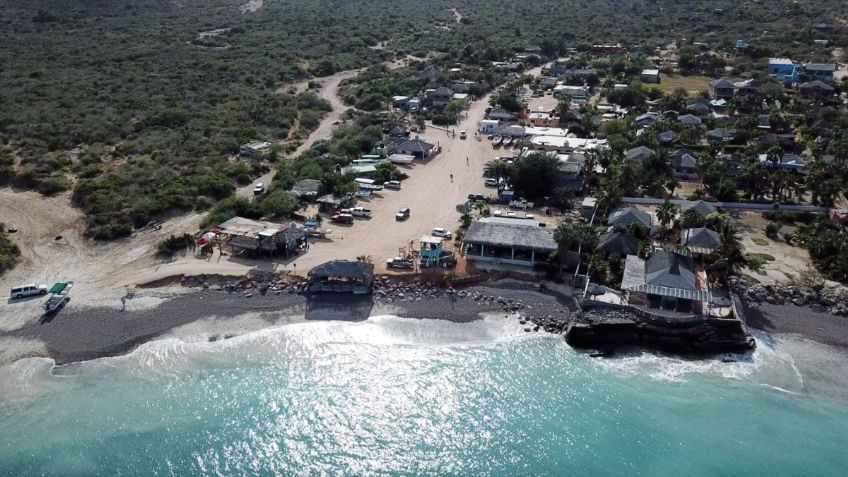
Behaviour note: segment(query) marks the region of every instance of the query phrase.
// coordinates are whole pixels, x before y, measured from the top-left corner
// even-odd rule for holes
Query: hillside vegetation
[[[752,42],[765,30],[770,36],[758,46],[777,56],[807,51],[800,41],[814,36],[810,26],[816,22],[836,23],[842,1],[737,3],[728,0],[592,1],[528,0],[524,2],[375,0],[268,1],[257,12],[241,15],[242,0],[49,0],[0,3],[0,26],[5,41],[0,53],[0,182],[34,189],[48,195],[72,188],[74,200],[87,212],[89,236],[104,239],[119,237],[169,211],[208,207],[272,166],[265,162],[230,160],[240,144],[254,139],[281,140],[305,136],[329,105],[311,93],[277,93],[283,84],[410,55],[420,57],[439,52],[441,62],[486,63],[533,44],[550,57],[591,42],[620,42],[650,50],[680,36],[707,37],[712,44],[731,45],[737,37]],[[823,36],[845,44],[838,31]],[[459,23],[449,9],[455,7],[463,15]],[[350,98],[350,103],[368,106],[362,98]],[[376,93],[364,86],[356,94]]]

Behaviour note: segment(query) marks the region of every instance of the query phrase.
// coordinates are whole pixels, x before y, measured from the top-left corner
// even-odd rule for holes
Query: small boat
[[[593,358],[607,357],[612,356],[613,352],[613,350],[608,348],[603,350],[597,351],[592,353],[591,352],[589,356]]]
[[[503,139],[501,136],[495,136],[493,140],[492,141],[493,146],[499,146],[501,143]]]
[[[396,164],[410,164],[414,162],[415,156],[411,155],[401,154],[393,154],[389,156],[389,162]]]
[[[503,145],[504,147],[508,147],[512,144],[513,140],[513,138],[512,137],[508,137],[504,140]]]
[[[58,282],[53,285],[48,292],[51,296],[44,302],[43,307],[46,313],[53,313],[63,306],[70,300],[69,293],[73,286],[72,280],[67,282]]]

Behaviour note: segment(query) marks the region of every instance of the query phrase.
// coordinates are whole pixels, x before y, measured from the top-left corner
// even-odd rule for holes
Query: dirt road
[[[172,276],[206,274],[241,275],[253,270],[275,271],[288,270],[303,274],[315,265],[337,258],[353,259],[361,255],[371,256],[380,271],[384,269],[385,259],[397,255],[398,249],[430,233],[433,226],[456,230],[460,215],[455,209],[470,193],[494,195],[496,191],[484,187],[482,174],[485,163],[497,156],[512,155],[513,151],[495,150],[487,140],[475,140],[474,132],[488,105],[487,97],[471,104],[464,120],[454,130],[468,130],[468,139],[449,136],[442,130],[428,128],[420,137],[443,149],[429,161],[401,167],[409,176],[399,191],[384,190],[357,204],[372,209],[373,217],[348,226],[326,225],[334,230],[328,240],[311,240],[309,251],[294,261],[250,260],[228,256],[196,257],[191,253],[168,260],[155,256],[156,244],[169,235],[197,231],[202,217],[201,213],[179,216],[166,221],[161,229],[107,243],[98,243],[83,238],[84,218],[80,210],[71,206],[69,194],[46,198],[35,193],[0,189],[0,221],[20,229],[12,238],[22,249],[22,260],[19,266],[0,279],[0,296],[4,301],[11,286],[33,282],[50,284],[56,281],[75,280],[71,306],[121,306],[120,300],[130,286]],[[41,299],[9,302],[0,307],[0,329],[12,330],[39,316]],[[338,83],[356,72],[346,72],[329,77],[322,93],[334,105],[334,111],[310,137],[308,144],[330,134],[343,106],[335,94]],[[128,303],[128,308],[156,305],[160,299],[151,291],[142,291],[138,297]],[[394,213],[401,207],[411,208],[411,219],[401,222],[395,222]]]
[[[356,76],[360,70],[347,70],[319,80],[322,84],[318,95],[329,103],[332,109],[321,121],[319,125],[297,149],[291,156],[295,158],[310,148],[316,141],[330,137],[334,128],[340,122],[342,114],[350,107],[343,103],[338,94],[338,90],[342,81]],[[256,179],[250,185],[242,187],[237,190],[237,195],[243,197],[252,197],[254,184],[260,182],[267,186],[272,180],[276,172],[273,168],[272,170]]]

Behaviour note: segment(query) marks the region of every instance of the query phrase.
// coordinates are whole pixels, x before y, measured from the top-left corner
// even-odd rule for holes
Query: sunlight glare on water
[[[51,374],[42,361],[30,360],[31,376],[17,386],[14,400],[0,398],[0,470],[13,475],[167,474],[184,475],[559,475],[568,470],[574,475],[712,475],[730,467],[735,475],[839,475],[846,462],[843,450],[848,420],[845,396],[809,395],[780,349],[762,346],[750,361],[723,367],[715,360],[688,362],[639,353],[612,360],[595,360],[568,347],[560,337],[524,333],[513,321],[492,318],[469,324],[381,317],[358,323],[304,323],[215,343],[186,344],[174,340],[150,343],[130,355],[57,368]],[[795,386],[792,394],[775,389]],[[0,379],[11,370],[0,367]]]

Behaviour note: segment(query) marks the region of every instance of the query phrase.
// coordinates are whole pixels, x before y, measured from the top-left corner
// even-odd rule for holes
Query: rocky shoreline
[[[29,356],[49,356],[59,364],[123,354],[150,340],[165,337],[214,341],[270,327],[312,320],[362,321],[371,316],[390,314],[407,318],[438,319],[460,322],[472,321],[493,313],[505,315],[519,324],[525,332],[544,332],[563,335],[573,346],[601,350],[635,346],[683,355],[706,355],[752,349],[753,342],[746,331],[716,320],[694,326],[675,329],[648,323],[626,310],[582,309],[572,289],[564,285],[536,283],[512,279],[479,282],[452,288],[414,276],[377,276],[372,296],[322,294],[313,295],[306,293],[306,281],[301,277],[279,274],[253,273],[243,277],[202,276],[173,278],[169,284],[179,283],[191,291],[168,299],[151,308],[133,308],[131,297],[124,312],[119,306],[87,308],[68,307],[54,319],[35,321],[17,330],[0,332],[0,364]],[[830,344],[848,347],[848,319],[827,313],[828,294],[812,295],[809,290],[781,289],[751,286],[736,282],[749,325],[770,332],[799,334]],[[809,303],[816,299],[825,313],[811,313]],[[805,299],[805,306],[790,305],[799,295]],[[829,307],[840,309],[844,301],[835,300]],[[139,297],[145,297],[145,288],[140,288]],[[792,307],[794,313],[785,313],[786,307]]]
[[[824,289],[818,290],[808,287],[789,285],[780,286],[772,285],[753,285],[745,280],[733,277],[731,281],[731,286],[747,303],[751,307],[756,307],[761,304],[767,304],[780,306],[787,305],[793,305],[797,307],[807,307],[812,311],[818,313],[828,313],[835,316],[848,316],[848,291],[841,289]]]
[[[635,347],[654,349],[659,351],[687,356],[706,356],[727,353],[743,353],[753,350],[757,344],[741,321],[733,319],[706,319],[690,324],[670,326],[655,323],[645,319],[633,310],[600,306],[586,302],[581,311],[577,312],[566,332],[566,341],[574,347],[601,350],[602,354],[612,353],[615,349]]]

